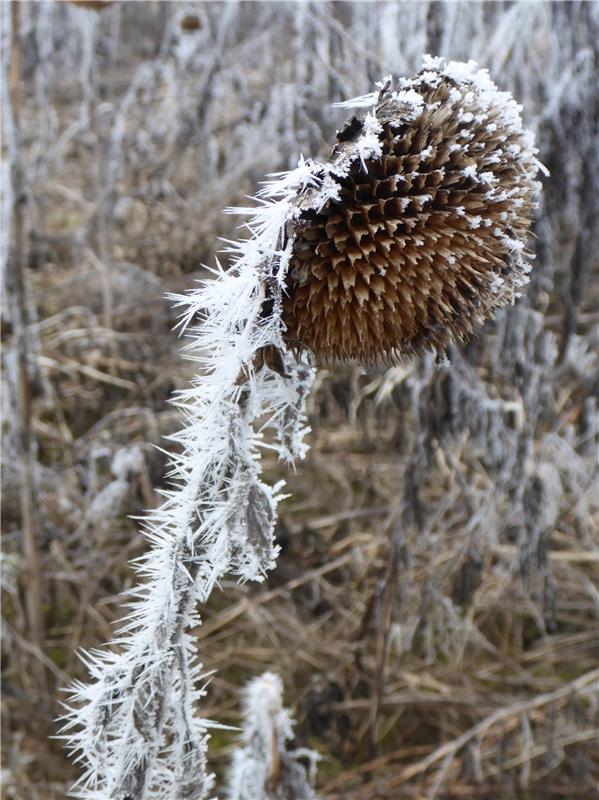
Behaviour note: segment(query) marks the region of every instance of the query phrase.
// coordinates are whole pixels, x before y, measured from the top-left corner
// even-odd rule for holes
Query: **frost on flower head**
[[[452,340],[465,340],[497,309],[513,300],[516,290],[526,282],[532,256],[526,248],[534,201],[540,187],[535,178],[540,168],[531,134],[523,130],[519,107],[509,94],[499,91],[485,70],[477,70],[475,62],[459,63],[425,56],[422,70],[413,79],[400,79],[395,89],[388,77],[378,93],[356,98],[356,107],[372,106],[367,114],[352,118],[338,134],[329,163],[323,167],[329,186],[325,202],[301,201],[283,306],[287,345],[310,351],[323,361],[354,360],[363,363],[403,359],[430,349],[442,353]]]

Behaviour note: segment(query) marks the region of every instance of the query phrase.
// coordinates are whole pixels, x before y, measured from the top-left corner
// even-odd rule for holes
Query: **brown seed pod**
[[[194,14],[186,14],[181,18],[180,22],[180,26],[182,30],[189,33],[197,31],[201,29],[202,25],[200,18]]]
[[[452,340],[466,340],[495,310],[513,300],[515,290],[526,282],[531,255],[525,248],[540,167],[530,134],[522,129],[519,108],[509,94],[499,92],[485,71],[475,71],[472,64],[456,64],[428,58],[423,69],[414,79],[401,81],[399,90],[393,91],[389,82],[371,99],[372,113],[353,118],[339,134],[325,171],[329,182],[328,197],[321,205],[300,200],[283,306],[286,342],[292,349],[309,349],[319,361],[393,362],[430,350],[442,353]]]
[[[71,4],[79,7],[98,12],[103,10],[113,4],[115,0],[67,0]]]

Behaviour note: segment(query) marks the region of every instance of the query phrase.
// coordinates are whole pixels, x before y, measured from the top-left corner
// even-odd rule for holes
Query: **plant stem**
[[[14,190],[13,222],[13,249],[7,272],[7,291],[13,327],[14,344],[16,355],[16,377],[17,423],[19,446],[19,464],[21,477],[20,500],[24,561],[24,576],[28,625],[32,644],[43,653],[42,574],[38,549],[34,497],[31,419],[32,414],[29,369],[30,358],[28,337],[29,315],[27,300],[26,271],[27,239],[25,209],[27,200],[24,188],[24,171],[19,155],[20,94],[19,90],[20,70],[19,3],[13,1],[11,7],[11,41],[10,96],[15,146],[12,168],[12,178]],[[41,662],[36,659],[34,663],[40,687],[46,684],[45,670]]]

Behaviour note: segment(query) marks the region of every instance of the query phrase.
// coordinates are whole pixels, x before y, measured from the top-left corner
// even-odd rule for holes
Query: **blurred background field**
[[[276,536],[283,549],[276,569],[261,586],[225,583],[205,610],[197,635],[205,668],[215,671],[202,712],[229,725],[239,723],[239,690],[248,679],[270,668],[282,675],[299,742],[322,753],[317,787],[323,798],[599,798],[599,256],[599,8],[596,3],[288,2],[115,2],[97,10],[49,0],[1,5],[3,58],[3,236],[12,227],[3,300],[2,615],[2,777],[4,797],[24,800],[63,798],[76,771],[54,740],[62,688],[85,673],[74,651],[106,643],[132,575],[127,563],[145,550],[133,516],[158,502],[167,460],[159,448],[181,422],[168,400],[191,376],[192,365],[182,358],[167,293],[185,291],[213,263],[224,239],[245,235],[239,219],[220,210],[247,202],[265,174],[295,166],[300,155],[324,156],[347,112],[331,104],[366,92],[387,73],[413,74],[425,53],[476,61],[519,100],[549,171],[534,228],[535,267],[523,297],[464,348],[451,348],[445,365],[428,356],[398,368],[322,370],[310,403],[311,453],[293,474],[267,460],[268,476],[289,481]],[[221,776],[236,735],[217,730],[212,737],[212,768]]]

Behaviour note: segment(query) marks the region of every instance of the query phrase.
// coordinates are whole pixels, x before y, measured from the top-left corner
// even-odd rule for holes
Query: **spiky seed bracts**
[[[465,340],[499,308],[510,302],[518,288],[526,282],[532,256],[526,248],[534,199],[540,187],[535,178],[540,167],[531,134],[523,130],[519,107],[510,95],[499,91],[485,71],[477,71],[473,62],[462,64],[426,57],[423,69],[411,80],[401,79],[395,92],[388,81],[378,94],[358,99],[357,105],[372,104],[372,112],[350,121],[340,133],[327,166],[328,198],[321,203],[301,203],[288,273],[283,313],[288,346],[312,351],[320,361],[349,360],[365,363],[397,361],[429,350],[443,352],[451,340]]]

